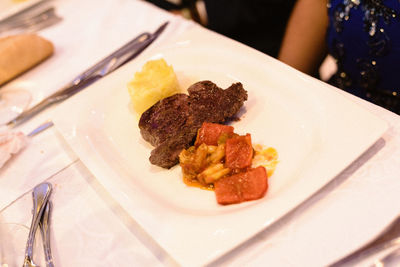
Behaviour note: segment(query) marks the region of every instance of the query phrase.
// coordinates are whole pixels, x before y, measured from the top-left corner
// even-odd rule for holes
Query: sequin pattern
[[[332,81],[335,85],[352,93],[353,88],[359,87],[360,92],[354,93],[380,105],[387,105],[382,100],[372,99],[376,93],[393,96],[397,97],[398,93],[396,90],[379,90],[379,83],[382,78],[380,74],[379,58],[383,57],[389,54],[392,47],[391,40],[384,28],[399,18],[396,11],[388,6],[384,5],[384,0],[347,0],[337,1],[332,6],[333,0],[329,0],[327,5],[330,16],[331,27],[336,33],[337,38],[331,39],[331,47],[330,52],[337,62],[338,70]],[[356,11],[361,12],[362,18],[363,30],[368,37],[366,42],[368,53],[356,59],[356,67],[358,71],[358,77],[350,77],[343,66],[346,59],[346,53],[349,53],[340,38],[348,21],[352,19],[352,13]],[[400,109],[400,100],[398,100],[397,109]],[[399,4],[400,0],[396,3]]]

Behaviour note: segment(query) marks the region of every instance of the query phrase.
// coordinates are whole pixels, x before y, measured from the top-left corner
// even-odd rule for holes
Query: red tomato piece
[[[231,169],[240,169],[250,167],[252,161],[253,155],[253,149],[251,141],[251,134],[247,134],[244,136],[239,136],[231,138],[226,141],[226,147],[225,151],[226,155],[225,166]]]
[[[201,145],[199,144],[204,143],[207,145],[214,145],[214,146],[218,145],[218,140],[219,136],[223,133],[233,133],[234,129],[232,126],[225,125],[213,123],[204,122],[199,130],[196,138],[195,145],[196,146]]]
[[[230,176],[222,178],[218,180],[214,183],[216,198],[218,203],[223,205],[239,203],[244,201],[255,200],[263,197],[268,189],[268,179],[266,170],[263,166],[259,166],[259,167],[240,173]]]

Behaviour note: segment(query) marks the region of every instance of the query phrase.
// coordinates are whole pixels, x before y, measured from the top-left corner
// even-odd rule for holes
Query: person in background
[[[252,47],[273,57],[277,57],[278,53],[290,14],[296,0],[204,0],[205,8],[207,12],[207,27],[212,30]]]
[[[278,53],[286,27],[287,22],[295,2],[295,0],[205,0],[201,1],[197,0],[189,0],[173,1],[180,3],[176,4],[163,0],[147,0],[160,7],[176,13],[176,11],[186,9],[190,11],[191,18],[206,27],[214,31],[238,41],[254,48],[273,57],[277,57]],[[198,10],[198,3],[203,4],[204,10]]]
[[[305,73],[316,76],[321,63],[328,53],[335,58],[337,69],[336,73],[330,78],[328,82],[353,94],[394,112],[400,115],[400,66],[397,62],[400,62],[400,2],[395,0],[298,0],[290,17],[279,55],[278,59]]]

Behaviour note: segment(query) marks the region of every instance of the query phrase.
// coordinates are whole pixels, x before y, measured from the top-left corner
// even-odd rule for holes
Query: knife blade
[[[14,127],[26,121],[34,116],[48,107],[60,102],[72,96],[96,81],[112,72],[137,56],[155,40],[164,30],[167,26],[169,22],[165,22],[153,33],[143,33],[138,36],[117,50],[94,65],[77,76],[70,82],[60,89],[31,108],[23,112],[7,123],[7,126]]]

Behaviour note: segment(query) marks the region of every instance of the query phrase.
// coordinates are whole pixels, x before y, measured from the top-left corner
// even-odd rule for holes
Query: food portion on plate
[[[212,82],[207,80],[194,83],[187,89],[187,93],[181,93],[175,74],[170,66],[162,59],[147,62],[141,72],[136,73],[134,80],[129,83],[128,87],[135,110],[140,116],[138,124],[142,138],[155,147],[152,151],[149,159],[152,164],[168,169],[180,163],[185,183],[192,186],[197,186],[204,189],[214,190],[219,204],[231,204],[258,199],[264,196],[268,187],[268,176],[272,175],[277,163],[277,152],[271,148],[265,149],[261,145],[253,146],[250,134],[242,135],[235,133],[233,127],[224,124],[231,121],[238,120],[238,114],[248,97],[247,91],[240,82],[234,83],[226,89],[222,89]]]
[[[261,164],[267,165],[271,176],[277,164],[277,154],[275,150],[271,148],[258,150],[254,150],[250,134],[240,135],[234,132],[234,128],[231,126],[205,122],[199,130],[196,139],[195,144],[187,149],[182,150],[179,156],[180,165],[182,169],[183,177],[185,183],[191,186],[196,186],[207,189],[213,189],[218,203],[223,205],[239,203],[244,201],[255,200],[263,197],[268,189],[268,173],[266,167]],[[258,158],[254,161],[256,153]]]
[[[150,60],[143,66],[141,71],[135,73],[133,80],[128,83],[128,89],[135,112],[140,115],[158,101],[172,95],[180,92],[179,84],[175,73],[172,66],[169,66],[164,59]]]
[[[202,81],[191,85],[188,89],[188,94],[179,93],[163,99],[155,104],[143,113],[140,119],[139,124],[140,131],[143,138],[155,147],[150,156],[150,162],[155,165],[165,168],[170,168],[178,164],[178,157],[181,150],[187,148],[192,145],[197,133],[203,122],[223,123],[232,119],[239,111],[247,97],[247,93],[243,88],[242,83],[235,83],[225,90],[220,88],[210,81]]]

